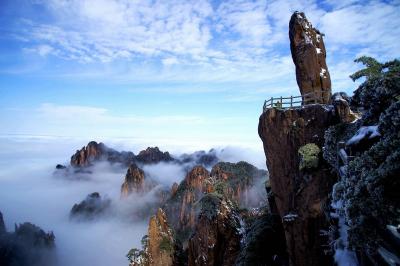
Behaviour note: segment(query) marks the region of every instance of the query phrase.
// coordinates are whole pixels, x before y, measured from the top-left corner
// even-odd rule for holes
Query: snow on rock
[[[358,143],[363,139],[367,138],[370,139],[381,136],[381,135],[378,130],[378,126],[376,125],[372,126],[362,126],[353,137],[348,140],[346,144],[349,145],[353,145]]]
[[[358,266],[359,264],[357,258],[356,253],[348,248],[348,226],[346,225],[344,217],[340,213],[343,208],[343,202],[340,200],[334,201],[331,205],[335,212],[330,215],[333,217],[338,217],[339,219],[338,225],[339,229],[339,237],[336,241],[334,247],[335,250],[334,259],[338,266]]]
[[[321,67],[320,73],[320,77],[325,77],[326,69],[322,68]]]
[[[285,222],[291,222],[295,221],[298,217],[298,215],[293,213],[289,213],[283,217],[282,220]]]
[[[378,250],[378,252],[388,265],[393,266],[395,266],[400,265],[400,258],[399,258],[394,254],[386,249],[382,247],[379,247]]]
[[[316,48],[316,50],[317,54],[321,54],[322,53],[320,48]]]

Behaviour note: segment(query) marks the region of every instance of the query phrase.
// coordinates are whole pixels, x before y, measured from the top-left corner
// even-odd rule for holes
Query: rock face
[[[240,241],[241,237],[238,228],[240,228],[240,224],[238,216],[230,202],[211,193],[204,196],[201,200],[201,210],[195,228],[195,232],[189,240],[188,251],[188,266],[207,265],[234,265],[237,256],[240,249]]]
[[[125,197],[129,196],[132,192],[138,193],[142,193],[146,191],[145,176],[144,171],[141,169],[135,164],[131,164],[127,171],[124,182],[121,187],[121,197]]]
[[[137,162],[145,164],[153,164],[161,162],[169,162],[174,160],[169,153],[170,152],[164,152],[160,151],[158,147],[148,147],[147,149],[140,152],[135,158]]]
[[[4,222],[2,213],[0,211],[0,235],[5,233],[6,231],[5,223]]]
[[[332,95],[332,103],[335,109],[336,114],[338,114],[339,119],[340,117],[340,122],[345,123],[349,123],[353,122],[356,118],[358,118],[355,113],[353,113],[350,107],[350,103],[349,102],[350,100],[346,93],[342,92],[340,92]]]
[[[320,235],[320,230],[327,229],[323,207],[326,203],[336,177],[331,173],[330,169],[321,158],[321,154],[315,154],[316,149],[306,151],[306,144],[314,144],[308,146],[323,148],[325,130],[338,119],[332,109],[322,105],[309,105],[302,108],[283,110],[273,108],[269,109],[260,116],[258,132],[263,144],[270,176],[270,183],[277,209],[283,223],[291,265],[329,265],[331,257],[325,256],[322,247],[325,241]],[[316,158],[318,167],[314,167]]]
[[[78,204],[74,204],[70,212],[70,217],[75,219],[84,220],[91,220],[97,218],[102,215],[103,215],[108,211],[111,204],[111,199],[103,199],[97,191],[88,195],[85,200],[82,201]]]
[[[243,246],[236,262],[236,266],[259,265],[287,265],[288,258],[286,248],[285,237],[284,232],[279,215],[269,214],[264,214],[256,219],[247,230]]]
[[[195,223],[198,212],[195,203],[203,197],[204,193],[212,191],[211,185],[207,181],[211,175],[203,166],[196,166],[186,175],[185,179],[181,182],[176,191],[167,202],[165,207],[167,213],[174,228],[177,232],[179,240],[185,243],[194,227],[195,227]]]
[[[150,218],[148,233],[149,265],[154,265],[167,266],[172,265],[173,261],[174,247],[174,239],[170,228],[166,219],[166,215],[162,209],[158,209],[156,216]]]
[[[19,225],[15,225],[15,232],[11,233],[5,232],[7,231],[0,232],[0,265],[8,266],[21,265],[44,266],[49,266],[56,265],[56,255],[54,251],[55,243],[55,237],[52,231],[47,233],[37,226],[27,222]]]
[[[148,230],[148,234],[142,239],[143,251],[139,252],[136,250],[132,250],[127,254],[131,262],[129,266],[165,266],[180,265],[179,258],[179,246],[175,241],[172,231],[168,223],[165,212],[160,207],[155,215],[150,218]]]
[[[128,165],[134,161],[134,154],[131,152],[119,152],[110,148],[109,148],[102,143],[98,143],[94,141],[90,141],[87,146],[82,148],[81,150],[77,150],[75,154],[71,158],[70,162],[71,166],[76,167],[86,167],[91,165],[96,161],[106,160],[112,163],[120,163]]]
[[[192,167],[196,165],[201,165],[205,167],[210,167],[216,164],[219,160],[216,150],[212,149],[207,152],[203,151],[198,151],[191,154],[184,154],[179,157],[179,162],[182,164],[187,164]]]
[[[240,241],[243,237],[244,224],[260,216],[266,208],[249,209],[243,208],[239,211],[238,205],[244,197],[242,192],[248,190],[248,195],[253,194],[249,187],[259,185],[254,180],[262,181],[259,186],[263,192],[266,201],[264,182],[268,173],[244,162],[237,163],[219,163],[212,169],[212,174],[200,165],[194,167],[179,184],[174,184],[168,193],[169,197],[163,206],[172,229],[174,241],[174,265],[234,265],[240,246]],[[147,265],[145,259],[140,262],[149,252],[149,245],[145,244],[142,251],[134,249],[127,255],[132,258],[140,258],[131,261],[138,261],[136,265]],[[156,239],[157,233],[150,234],[149,229],[149,235],[144,242],[151,243],[150,238]],[[152,218],[150,228],[156,228],[157,220],[163,220],[159,218]],[[154,240],[152,246],[156,247],[158,243]],[[151,252],[157,252],[156,248]]]
[[[258,207],[263,203],[265,203],[266,197],[264,186],[264,182],[266,181],[268,174],[266,170],[261,170],[246,162],[242,161],[237,163],[221,162],[212,167],[211,176],[217,180],[214,185],[216,190],[222,190],[221,193],[225,195],[230,199],[234,201],[239,205],[243,207]]]
[[[312,26],[303,13],[295,12],[292,16],[289,25],[289,31],[290,45],[293,61],[296,67],[296,78],[300,91],[303,96],[308,93],[315,93],[316,102],[321,103],[329,103],[331,95],[331,82],[329,72],[326,63],[326,52],[323,40],[324,35]]]

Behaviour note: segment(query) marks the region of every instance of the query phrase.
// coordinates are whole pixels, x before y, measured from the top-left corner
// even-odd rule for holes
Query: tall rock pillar
[[[291,17],[289,25],[289,31],[290,45],[293,61],[296,67],[296,78],[301,94],[304,96],[309,93],[314,93],[314,97],[307,97],[306,99],[320,103],[325,104],[329,103],[331,95],[331,83],[330,76],[326,62],[326,52],[323,40],[324,35],[314,28],[302,12],[295,12]]]

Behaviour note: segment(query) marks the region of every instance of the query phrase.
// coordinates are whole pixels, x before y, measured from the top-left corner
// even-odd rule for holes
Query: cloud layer
[[[328,48],[328,60],[331,65],[339,64],[344,56],[349,63],[356,56],[363,54],[373,55],[385,59],[399,56],[399,45],[395,38],[400,35],[399,6],[398,1],[319,1],[313,0],[285,1],[281,0],[265,1],[236,0],[232,1],[192,1],[174,0],[170,1],[86,0],[42,0],[36,2],[50,19],[23,19],[22,30],[15,34],[25,41],[25,49],[43,56],[54,56],[83,63],[107,63],[123,60],[146,67],[149,63],[153,72],[155,64],[163,69],[163,79],[194,79],[193,75],[186,75],[195,69],[200,69],[199,80],[233,80],[251,78],[257,78],[263,80],[280,78],[293,73],[292,62],[286,59],[289,54],[287,31],[290,14],[296,10],[304,11],[316,27],[326,34],[326,41]],[[276,65],[280,71],[272,71]],[[340,72],[337,78],[344,78]]]

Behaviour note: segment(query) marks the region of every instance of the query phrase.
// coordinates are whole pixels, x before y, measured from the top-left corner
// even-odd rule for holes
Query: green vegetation
[[[245,243],[238,256],[235,265],[241,266],[252,265],[275,265],[274,258],[278,258],[282,262],[287,260],[285,238],[279,215],[265,214],[256,218],[249,228],[246,234]]]
[[[227,187],[228,189],[226,182],[222,180],[217,180],[214,185],[214,187],[215,193],[216,193],[222,196],[223,194],[224,196],[227,192]]]
[[[139,250],[135,248],[134,248],[130,250],[129,250],[128,254],[126,256],[131,264],[132,263],[135,261],[138,261],[142,255],[142,251]]]
[[[400,181],[399,177],[400,169],[400,103],[399,99],[400,91],[400,60],[394,60],[383,64],[370,57],[361,57],[355,62],[361,62],[368,67],[355,73],[350,77],[354,80],[365,76],[364,81],[355,92],[351,102],[352,107],[361,107],[365,110],[361,119],[354,124],[341,124],[330,128],[325,135],[324,158],[334,167],[336,163],[335,154],[337,142],[348,140],[362,126],[377,125],[381,137],[373,146],[357,147],[359,154],[348,166],[348,175],[336,184],[333,196],[334,200],[342,203],[341,212],[346,222],[349,226],[349,243],[352,248],[373,251],[382,243],[381,232],[385,231],[388,224],[396,225],[400,223],[400,203],[398,193],[400,189]]]
[[[250,164],[243,161],[237,163],[221,162],[215,165],[214,168],[218,169],[218,168],[225,172],[230,173],[231,175],[227,182],[226,186],[230,187],[235,190],[238,187],[242,185],[251,185],[255,179],[266,178],[267,176],[267,171],[261,170]]]
[[[162,251],[168,252],[169,253],[173,251],[173,244],[167,236],[163,236],[159,244],[159,249]]]
[[[363,107],[366,111],[363,117],[363,121],[368,124],[374,124],[378,122],[380,114],[384,112],[390,105],[399,100],[400,90],[400,60],[395,60],[385,63],[378,63],[375,59],[368,57],[362,57],[355,60],[356,62],[360,62],[367,66],[366,68],[356,72],[351,77],[354,81],[365,76],[365,80],[354,93],[351,101],[352,107]]]
[[[319,155],[321,151],[319,147],[315,144],[313,143],[309,143],[299,148],[298,152],[300,156],[300,160],[299,167],[300,170],[308,169],[317,168],[319,163]]]
[[[223,198],[222,196],[216,193],[209,193],[205,195],[204,196],[200,201],[201,210],[201,214],[206,216],[208,219],[212,219],[216,216],[220,205]]]

